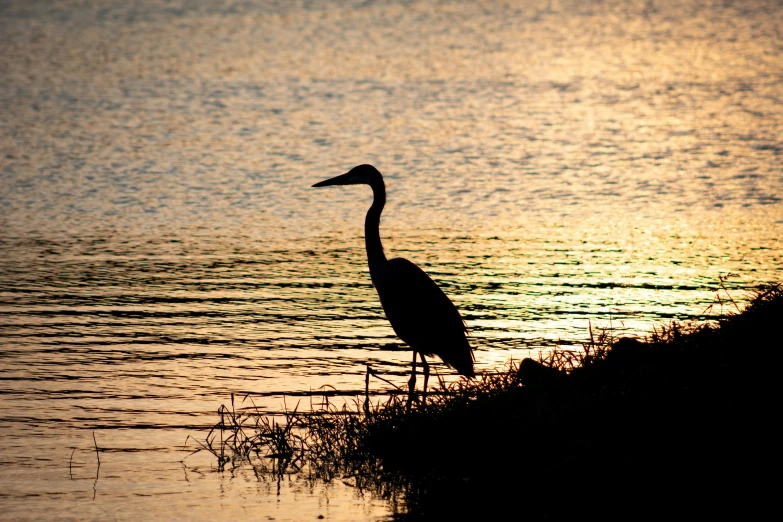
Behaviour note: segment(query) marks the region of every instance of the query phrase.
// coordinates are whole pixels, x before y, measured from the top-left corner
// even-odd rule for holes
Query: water
[[[7,519],[214,518],[380,520],[392,514],[389,505],[342,484],[310,484],[295,476],[279,484],[245,469],[219,474],[203,454],[181,461],[187,436],[202,437],[231,393],[248,394],[266,412],[310,405],[303,393],[329,386],[360,393],[367,362],[401,385],[411,355],[391,332],[370,283],[363,248],[363,217],[372,197],[367,187],[308,188],[359,163],[373,163],[385,174],[389,199],[381,226],[387,254],[410,258],[429,272],[459,307],[470,326],[479,372],[555,347],[578,348],[592,323],[640,336],[662,321],[702,318],[726,274],[734,298],[761,282],[783,280],[782,232],[783,12],[777,2],[490,2],[198,2],[149,0],[136,2],[5,2],[1,7],[0,94],[0,394],[0,498]],[[103,451],[98,471],[92,434]]]

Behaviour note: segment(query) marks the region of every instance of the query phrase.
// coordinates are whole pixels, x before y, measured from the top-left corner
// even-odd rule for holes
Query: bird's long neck
[[[372,280],[377,289],[378,282],[382,271],[385,267],[387,261],[384,253],[379,231],[380,219],[386,200],[385,187],[382,179],[379,180],[371,185],[374,197],[373,203],[367,213],[365,221],[365,240],[369,266]]]

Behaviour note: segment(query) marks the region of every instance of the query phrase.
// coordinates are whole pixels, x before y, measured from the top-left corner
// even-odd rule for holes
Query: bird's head
[[[355,185],[364,184],[372,186],[374,188],[379,185],[383,187],[383,179],[381,174],[374,166],[367,164],[363,164],[355,167],[346,173],[320,182],[313,185],[312,187],[320,187],[338,185]]]

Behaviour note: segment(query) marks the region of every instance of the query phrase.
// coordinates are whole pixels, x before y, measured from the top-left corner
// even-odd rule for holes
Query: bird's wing
[[[406,259],[398,258],[388,261],[381,284],[377,288],[385,313],[397,335],[413,349],[428,355],[437,354],[446,362],[452,365],[461,373],[472,374],[472,352],[466,337],[466,329],[465,324],[457,308],[431,278],[417,266]]]

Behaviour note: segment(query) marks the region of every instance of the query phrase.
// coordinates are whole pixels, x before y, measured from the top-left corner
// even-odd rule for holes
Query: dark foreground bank
[[[783,291],[780,285],[763,288],[741,313],[727,314],[715,323],[689,326],[674,324],[659,328],[645,340],[613,339],[607,331],[589,341],[581,354],[557,353],[542,362],[528,359],[504,372],[444,389],[408,412],[401,398],[362,412],[330,411],[289,416],[283,426],[229,410],[218,426],[234,450],[206,442],[224,464],[242,462],[280,473],[298,469],[322,480],[352,480],[358,488],[390,498],[401,519],[557,519],[592,516],[630,519],[749,516],[780,509],[775,505],[779,434],[778,366],[783,320]]]

